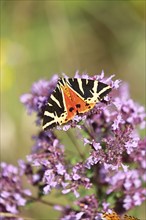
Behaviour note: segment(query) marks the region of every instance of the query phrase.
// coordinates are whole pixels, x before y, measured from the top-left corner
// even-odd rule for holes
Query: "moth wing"
[[[113,212],[111,213],[104,213],[102,216],[102,220],[120,220],[120,218],[117,213]]]
[[[43,121],[43,129],[45,130],[49,128],[52,128],[57,125],[61,125],[65,119],[67,114],[66,112],[65,105],[62,92],[58,83],[57,84],[56,88],[49,98],[46,106],[45,107]]]
[[[111,87],[108,85],[99,81],[95,80],[86,79],[82,79],[78,78],[79,79],[73,78],[75,79],[70,78],[66,81],[68,81],[68,85],[73,89],[76,94],[80,96],[85,102],[90,103],[96,103],[100,101],[111,91]]]
[[[141,220],[139,219],[138,218],[126,215],[124,216],[124,220]]]

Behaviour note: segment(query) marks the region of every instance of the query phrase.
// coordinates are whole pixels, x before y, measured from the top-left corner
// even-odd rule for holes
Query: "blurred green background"
[[[91,1],[77,0],[73,1],[21,0],[16,1],[12,0],[1,0],[1,160],[11,163],[16,164],[19,158],[25,159],[25,155],[29,154],[32,143],[30,136],[37,131],[34,121],[35,116],[28,116],[24,107],[18,100],[21,94],[29,91],[33,82],[41,78],[48,79],[55,73],[61,74],[63,72],[72,77],[77,69],[81,72],[86,71],[91,75],[97,74],[104,70],[107,76],[115,73],[117,78],[128,82],[130,86],[131,96],[139,103],[144,104],[145,98],[145,1],[109,1]],[[57,219],[58,213],[40,204],[35,204],[25,209],[24,215],[36,219]],[[146,220],[144,205],[130,212],[140,218]],[[51,196],[51,200],[59,199]]]

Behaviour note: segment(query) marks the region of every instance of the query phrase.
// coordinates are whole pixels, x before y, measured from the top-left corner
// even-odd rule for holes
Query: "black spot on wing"
[[[79,108],[82,106],[80,104],[76,104],[76,107]]]
[[[72,107],[70,107],[69,110],[71,112],[75,109]]]

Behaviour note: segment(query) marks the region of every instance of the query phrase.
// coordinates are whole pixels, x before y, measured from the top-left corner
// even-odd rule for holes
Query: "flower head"
[[[98,204],[97,200],[94,195],[90,195],[88,196],[84,196],[86,197],[82,198],[75,202],[76,206],[77,204],[77,209],[73,209],[69,207],[68,206],[63,209],[62,210],[62,215],[60,219],[61,220],[67,220],[74,219],[78,220],[83,219],[98,219],[95,217],[99,216],[98,209]]]
[[[20,97],[20,101],[25,105],[29,113],[32,113],[33,111],[37,112],[37,113],[39,117],[41,116],[43,112],[43,108],[47,101],[49,97],[55,88],[56,84],[57,84],[58,76],[56,75],[54,75],[50,81],[42,80],[38,80],[40,81],[36,82],[32,85],[31,92],[26,94],[24,94]]]
[[[0,194],[0,206],[1,212],[8,212],[14,214],[18,213],[19,211],[19,207],[21,206],[25,206],[25,205],[27,201],[25,197],[31,195],[30,191],[26,189],[23,189],[22,183],[20,175],[18,168],[14,166],[3,162],[3,163],[0,164],[1,169],[0,184],[1,193]]]

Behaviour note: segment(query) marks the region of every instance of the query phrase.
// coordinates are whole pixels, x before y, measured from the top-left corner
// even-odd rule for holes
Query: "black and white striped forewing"
[[[111,87],[108,85],[104,83],[97,81],[98,80],[83,79],[77,78],[79,79],[73,78],[74,79],[70,78],[68,79],[66,79],[66,80],[68,84],[74,91],[74,92],[82,98],[83,98],[85,102],[90,103],[96,103],[100,101],[111,91]]]
[[[46,130],[47,128],[51,128],[57,125],[62,124],[62,122],[66,117],[65,105],[62,92],[60,88],[57,83],[57,86],[53,93],[51,95],[48,100],[48,102],[45,108],[43,122],[43,129]]]

